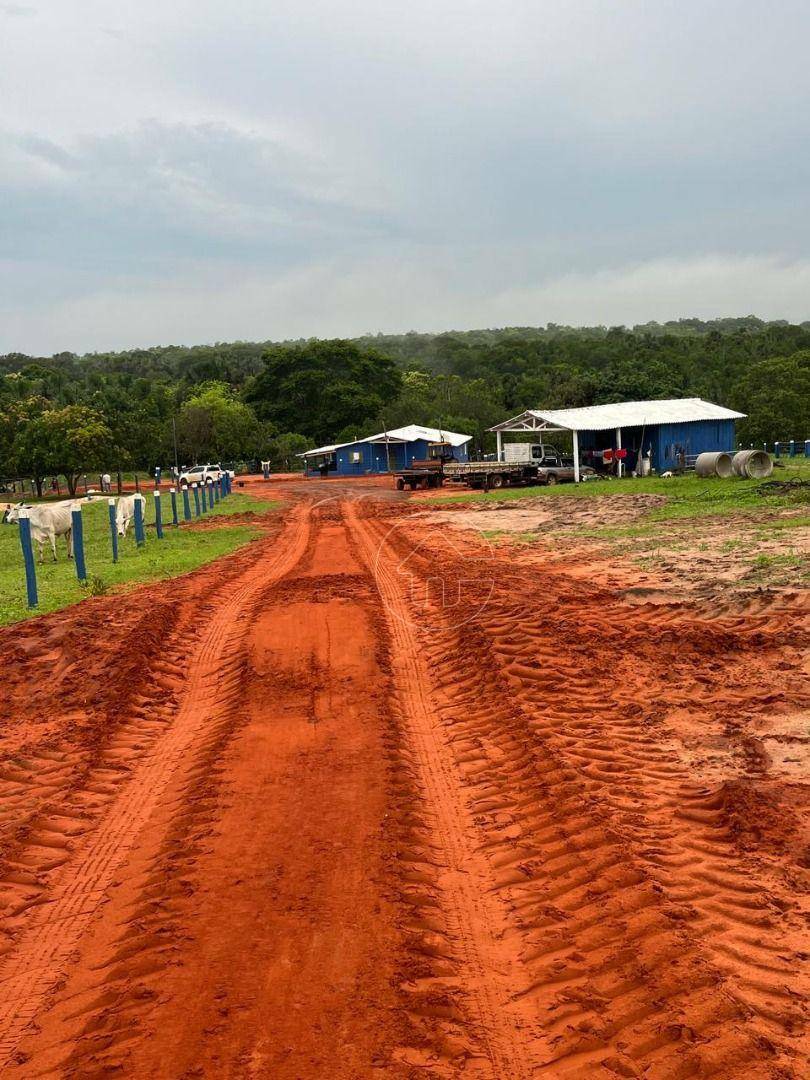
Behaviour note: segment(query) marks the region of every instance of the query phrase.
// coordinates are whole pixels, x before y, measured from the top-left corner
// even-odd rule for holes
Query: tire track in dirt
[[[529,1048],[523,1028],[526,1019],[513,1004],[514,979],[511,950],[503,945],[504,926],[500,908],[491,891],[491,882],[481,875],[475,844],[470,842],[475,830],[459,789],[459,779],[453,768],[431,698],[430,681],[405,598],[384,553],[379,559],[380,542],[350,504],[345,508],[346,520],[368,567],[376,566],[375,581],[386,609],[392,645],[391,660],[400,711],[411,748],[414,768],[424,791],[433,834],[432,844],[444,867],[437,882],[441,897],[440,906],[447,916],[448,936],[459,965],[462,990],[475,1021],[474,1040],[485,1049],[488,1062],[487,1075],[518,1080],[531,1075]],[[468,1067],[472,1075],[484,1073],[474,1059]]]
[[[232,588],[234,580],[263,555],[263,545],[256,542],[240,553],[239,560],[220,559],[191,574],[110,597],[90,598],[74,607],[0,630],[6,712],[0,719],[0,957],[9,951],[30,910],[45,900],[51,879],[118,792],[136,762],[172,718],[186,674],[177,657],[192,652],[200,631],[216,608],[215,596]],[[265,522],[273,534],[279,529],[277,514]]]
[[[41,1019],[42,1031],[21,1043],[19,1076],[95,1076],[117,1071],[130,1075],[268,1076],[289,1080],[318,1075],[354,1080],[381,1075],[412,1080],[416,1060],[419,1075],[457,1076],[471,1056],[452,986],[455,973],[435,883],[437,861],[425,806],[414,784],[411,750],[403,744],[391,692],[387,630],[375,584],[355,558],[338,505],[318,509],[307,550],[288,575],[261,592],[254,603],[241,688],[221,723],[210,726],[154,813],[103,912],[84,939],[70,978]]]
[[[804,929],[796,904],[798,881],[790,874],[774,881],[734,849],[726,811],[731,795],[728,782],[706,783],[675,753],[674,740],[651,716],[673,708],[701,717],[712,715],[725,731],[779,702],[784,706],[807,704],[806,686],[784,674],[775,688],[766,619],[733,628],[716,620],[711,627],[681,610],[679,621],[662,623],[655,608],[629,612],[612,603],[603,616],[622,648],[602,646],[603,669],[586,673],[575,654],[562,655],[555,642],[562,632],[572,649],[585,645],[574,619],[543,605],[537,597],[538,619],[529,628],[517,613],[494,613],[483,621],[494,656],[514,696],[552,748],[574,767],[606,804],[616,831],[643,861],[646,873],[677,906],[740,1008],[751,1013],[763,1038],[792,1041],[805,1025],[808,985],[800,948]],[[768,655],[760,673],[752,669],[752,656],[759,658]],[[743,768],[760,770],[760,762],[742,760]],[[631,651],[632,665],[622,662],[623,648]],[[603,626],[600,641],[609,636]]]
[[[186,678],[178,707],[164,728],[142,709],[140,719],[145,728],[157,728],[151,744],[92,832],[80,840],[63,869],[53,877],[47,897],[38,898],[36,908],[28,911],[23,925],[15,928],[17,936],[0,966],[0,1061],[8,1062],[20,1037],[43,1004],[50,990],[63,976],[72,951],[96,911],[116,873],[172,776],[199,739],[226,714],[239,680],[239,646],[246,630],[251,599],[267,587],[268,580],[282,578],[302,555],[308,543],[310,510],[304,506],[292,511],[280,537],[267,545],[270,557],[264,562],[253,561],[239,580],[224,589],[217,608],[185,662]],[[104,778],[94,774],[84,789],[91,800]],[[74,796],[81,803],[81,792]]]
[[[740,658],[735,689],[727,694],[728,710],[767,708],[775,698],[770,656],[760,677],[743,677],[751,645],[762,650],[765,621],[741,625],[704,627],[686,615],[622,609],[609,594],[574,586],[562,578],[511,574],[473,626],[422,637],[423,662],[444,702],[439,712],[457,768],[475,794],[471,800],[500,896],[507,905],[513,930],[505,935],[517,953],[512,991],[533,1006],[548,1053],[536,1052],[537,1070],[589,1078],[595,1070],[630,1076],[801,1076],[795,1053],[808,1060],[801,1039],[806,1013],[801,954],[785,948],[784,933],[804,941],[788,882],[761,881],[750,862],[740,863],[723,822],[722,794],[695,783],[674,755],[653,711],[663,692],[673,703],[707,709],[724,688],[728,665],[713,660],[718,644]],[[441,572],[470,581],[467,567],[440,566],[447,554],[428,532],[415,531],[412,548],[399,545],[399,557],[426,582]],[[675,672],[654,661],[656,652],[669,658],[670,642],[685,654]],[[788,701],[799,701],[799,684],[783,677],[779,693]],[[437,607],[420,615],[440,622],[444,613]],[[372,521],[365,527],[380,542],[381,525]],[[631,661],[623,666],[617,660],[625,650]],[[481,600],[472,589],[470,609]]]

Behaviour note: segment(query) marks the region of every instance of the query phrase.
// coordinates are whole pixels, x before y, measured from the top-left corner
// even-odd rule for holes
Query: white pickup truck
[[[232,480],[235,476],[234,471],[224,469],[218,464],[207,464],[205,465],[196,465],[181,472],[179,479],[180,486],[189,486],[194,483],[202,484],[210,480],[217,482],[221,476],[227,473]]]

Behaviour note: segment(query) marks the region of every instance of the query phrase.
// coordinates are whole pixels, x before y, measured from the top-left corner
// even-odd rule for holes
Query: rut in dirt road
[[[273,1076],[275,1080],[322,1075],[347,1080],[362,1076],[410,1077],[415,1056],[463,1063],[470,1053],[458,1007],[427,992],[416,1010],[406,986],[439,978],[451,962],[440,953],[444,923],[430,881],[433,860],[427,819],[392,710],[387,635],[374,583],[354,554],[337,505],[313,507],[307,547],[285,573],[266,582],[248,602],[244,643],[237,652],[242,677],[222,715],[207,724],[185,766],[172,776],[76,949],[67,979],[36,1018],[40,1031],[19,1042],[15,1076],[98,1075],[115,1071],[134,1076]]]
[[[459,978],[464,980],[463,990],[471,1022],[471,1033],[485,1054],[487,1066],[473,1058],[470,1073],[519,1078],[531,1075],[531,1064],[522,1028],[524,1021],[512,1004],[513,973],[508,952],[500,942],[505,928],[488,880],[475,861],[477,841],[442,734],[431,695],[429,675],[394,566],[389,564],[378,538],[367,530],[351,505],[347,507],[347,518],[367,565],[374,567],[376,583],[385,604],[392,643],[392,662],[398,703],[432,824],[432,844],[442,864],[437,883],[447,921],[447,937],[459,970],[448,980],[437,980],[432,984],[453,986]],[[429,1068],[430,1057],[418,1063]]]
[[[148,698],[134,704],[127,726],[119,729],[108,747],[103,764],[86,775],[81,786],[68,789],[58,807],[51,801],[42,808],[49,815],[31,835],[31,844],[15,853],[15,862],[7,862],[2,884],[28,891],[22,903],[8,907],[3,929],[14,936],[0,964],[0,1061],[8,1063],[22,1034],[40,1009],[47,994],[65,974],[71,953],[96,912],[115,875],[170,779],[194,750],[195,740],[205,739],[227,711],[239,676],[239,647],[254,596],[275,576],[282,576],[305,550],[308,527],[307,514],[296,514],[269,563],[256,561],[223,595],[196,648],[185,654],[186,678],[172,662],[158,660],[156,676],[165,678],[175,695],[148,708]],[[49,847],[66,856],[52,864],[42,862],[42,849]],[[41,874],[49,870],[46,891],[43,895]],[[124,760],[126,750],[135,761],[132,767]]]
[[[449,889],[445,901],[461,908],[453,942],[465,993],[475,1005],[494,1074],[506,1076],[510,1044],[530,1075],[799,1077],[807,1066],[807,986],[802,944],[806,941],[790,875],[775,878],[737,849],[726,823],[727,790],[698,784],[657,724],[661,700],[740,717],[780,699],[787,705],[808,704],[798,658],[792,680],[783,657],[779,691],[774,691],[771,663],[755,668],[748,657],[761,654],[768,632],[767,620],[704,624],[684,611],[639,611],[564,578],[510,571],[480,550],[448,567],[448,547],[428,528],[394,529],[370,515],[359,524],[368,558],[378,544],[388,545],[388,557],[378,562],[377,580],[395,623],[410,623],[410,641],[398,634],[404,708],[412,713],[415,739],[431,738],[418,750],[424,785],[441,801],[452,800],[468,844],[463,854],[442,836],[437,846],[474,887]],[[481,1000],[482,965],[490,995]],[[670,641],[679,659],[663,661]],[[726,660],[712,660],[720,643]],[[502,1043],[487,1041],[493,1027]],[[725,689],[732,668],[735,690]]]

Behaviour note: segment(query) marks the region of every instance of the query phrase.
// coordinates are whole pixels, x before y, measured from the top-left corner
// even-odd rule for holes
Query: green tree
[[[747,414],[746,419],[738,423],[738,436],[743,443],[766,443],[793,438],[802,441],[810,437],[810,349],[786,357],[775,357],[751,366],[743,375],[734,390],[732,397],[734,407]]]
[[[389,357],[373,350],[363,350],[350,341],[340,340],[319,341],[315,340],[299,345],[278,345],[266,350],[264,369],[249,383],[245,393],[246,400],[254,404],[259,416],[281,430],[301,432],[317,443],[328,443],[337,432],[349,425],[355,425],[359,429],[368,423],[375,424],[385,406],[395,400],[401,389],[401,374]]]
[[[80,405],[70,405],[60,409],[44,411],[21,427],[15,439],[13,453],[21,472],[35,477],[53,473],[64,475],[71,496],[75,496],[79,479],[83,472],[95,471],[104,468],[114,451],[112,433],[101,415],[88,407]]]
[[[231,388],[223,382],[211,382],[202,385],[182,406],[177,423],[178,444],[182,453],[190,457],[192,461],[241,459],[258,455],[262,450],[263,433],[254,411],[250,406],[237,399]]]
[[[45,475],[38,461],[19,460],[17,441],[20,434],[32,421],[48,408],[48,400],[41,397],[30,397],[22,400],[8,402],[0,413],[0,476],[31,476],[36,485],[38,495],[42,496],[42,487]]]
[[[311,442],[306,436],[296,433],[282,433],[272,437],[268,440],[267,447],[262,456],[266,455],[271,464],[271,471],[295,472],[303,470],[303,460],[296,456],[311,447]]]

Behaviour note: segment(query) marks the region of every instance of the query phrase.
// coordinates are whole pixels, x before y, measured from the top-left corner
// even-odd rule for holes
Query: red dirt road
[[[796,1078],[808,1075],[807,773],[783,765],[806,756],[808,610],[793,596],[788,609],[709,612],[683,604],[643,606],[554,566],[520,567],[476,537],[435,527],[377,484],[273,484],[287,499],[265,538],[195,574],[118,598],[104,598],[0,632],[6,703],[0,732],[0,1072],[11,1077],[256,1077],[346,1080],[363,1077]],[[761,735],[776,726],[785,752],[777,762]]]

